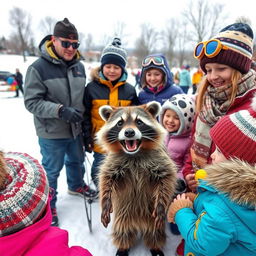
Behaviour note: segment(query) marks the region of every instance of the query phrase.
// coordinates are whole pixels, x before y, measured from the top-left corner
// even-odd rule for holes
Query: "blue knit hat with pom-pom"
[[[127,63],[127,54],[124,48],[121,47],[121,42],[120,38],[117,38],[117,37],[113,39],[112,43],[106,46],[103,51],[101,57],[101,69],[104,65],[109,64],[113,64],[118,66],[122,68],[122,70],[124,70]]]

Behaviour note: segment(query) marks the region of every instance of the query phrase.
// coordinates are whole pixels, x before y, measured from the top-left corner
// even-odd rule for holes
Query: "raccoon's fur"
[[[155,102],[151,102],[145,105],[115,108],[108,106],[102,106],[99,111],[101,116],[106,122],[105,124],[97,134],[97,141],[103,146],[107,153],[106,157],[101,166],[99,176],[100,200],[102,210],[101,217],[101,221],[106,228],[110,221],[110,214],[113,210],[114,217],[113,222],[113,231],[112,235],[115,246],[119,249],[127,249],[133,246],[136,240],[138,234],[142,235],[146,246],[152,249],[159,249],[163,247],[166,241],[165,226],[166,213],[169,202],[174,194],[176,181],[176,167],[174,163],[170,158],[163,145],[165,131],[161,125],[157,122],[156,117],[159,113],[161,107],[159,103]]]

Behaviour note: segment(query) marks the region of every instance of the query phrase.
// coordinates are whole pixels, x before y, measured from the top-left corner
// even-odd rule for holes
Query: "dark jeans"
[[[192,94],[195,94],[197,90],[197,85],[195,84],[192,85],[193,91],[192,89]]]
[[[19,95],[19,89],[22,93],[23,94],[24,94],[22,85],[17,85],[16,92],[16,97],[20,96]]]
[[[102,161],[105,157],[105,155],[100,153],[94,152],[93,155],[94,159],[91,169],[91,177],[98,191],[99,187],[98,189],[98,184],[99,180],[98,182],[99,167]]]
[[[42,164],[45,169],[50,187],[54,189],[55,191],[51,201],[51,208],[56,208],[57,194],[57,180],[60,173],[65,163],[68,189],[75,190],[80,187],[84,185],[83,177],[85,172],[84,161],[84,154],[81,140],[79,136],[75,139],[72,138],[68,139],[51,139],[39,138],[40,151],[42,155]]]
[[[180,86],[184,93],[185,94],[187,94],[189,89],[189,86]]]

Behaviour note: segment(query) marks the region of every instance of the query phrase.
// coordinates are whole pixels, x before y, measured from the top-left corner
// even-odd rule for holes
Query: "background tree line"
[[[140,25],[140,33],[139,37],[135,39],[134,47],[131,49],[127,49],[129,56],[136,56],[135,65],[142,62],[143,57],[151,53],[161,52],[166,56],[172,66],[180,66],[184,64],[197,65],[193,57],[193,49],[196,43],[210,38],[218,32],[223,26],[225,19],[228,17],[225,10],[225,5],[212,3],[206,0],[189,0],[187,7],[184,9],[179,18],[170,18],[166,24],[163,24],[163,30],[155,29],[154,24],[144,23]],[[9,14],[9,21],[14,31],[8,39],[4,37],[0,38],[0,50],[4,49],[16,54],[22,54],[25,62],[27,55],[37,55],[38,51],[33,32],[31,28],[32,22],[31,14],[24,10],[18,7],[14,7]],[[94,40],[93,34],[80,32],[79,37],[81,45],[79,49],[84,53],[91,51],[102,51],[103,47],[115,36],[121,37],[125,47],[128,36],[125,29],[127,25],[123,22],[119,21],[113,26],[113,34],[110,35],[102,34],[101,43]],[[54,17],[47,16],[41,20],[39,25],[40,29],[45,35],[52,34],[54,26],[57,21]],[[250,24],[250,21],[245,17],[239,17],[236,19]]]

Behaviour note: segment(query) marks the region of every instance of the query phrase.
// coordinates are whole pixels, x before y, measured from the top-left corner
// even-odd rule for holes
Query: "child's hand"
[[[185,178],[187,185],[192,192],[196,192],[196,191],[198,184],[197,180],[195,178],[195,174],[188,174]]]
[[[174,219],[177,212],[179,210],[183,208],[192,208],[193,206],[193,204],[191,200],[183,193],[183,194],[180,195],[180,194],[175,198],[169,207],[167,215],[168,222],[173,222],[174,224]]]
[[[197,195],[196,194],[191,192],[189,192],[185,193],[185,194],[188,199],[191,199],[189,200],[193,203],[195,198]]]

